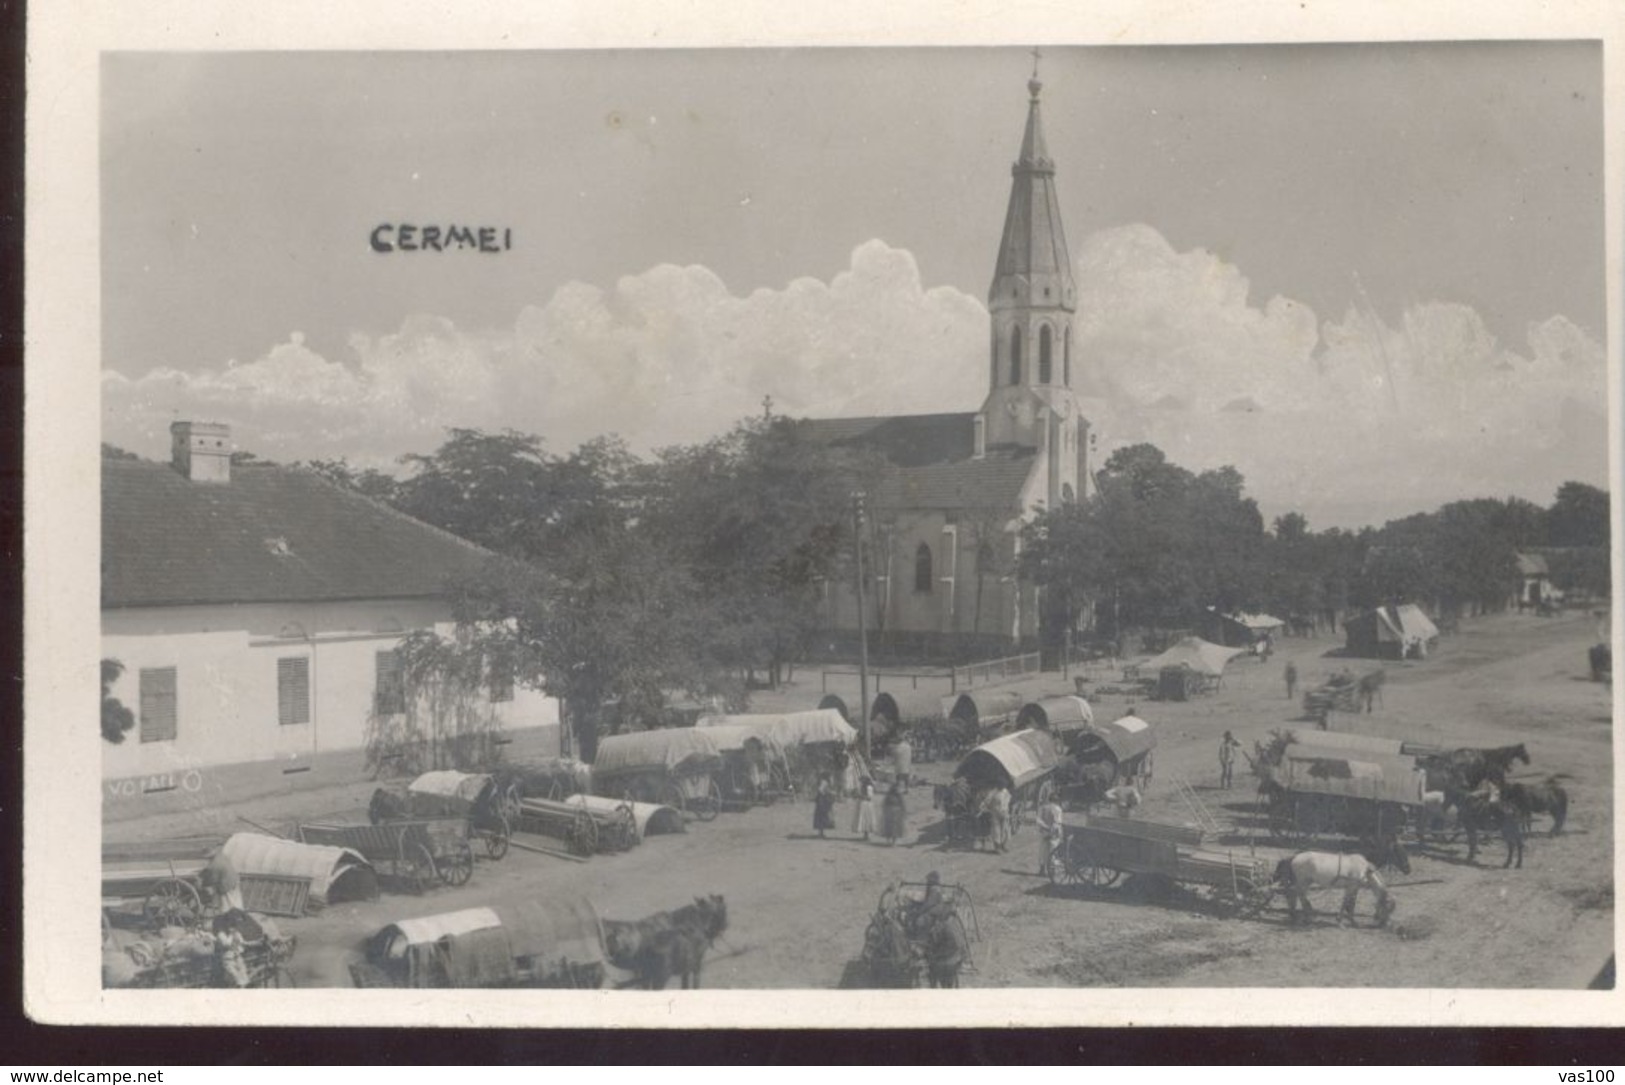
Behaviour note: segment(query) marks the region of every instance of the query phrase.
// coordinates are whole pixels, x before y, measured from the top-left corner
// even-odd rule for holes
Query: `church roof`
[[[974,458],[974,413],[923,415],[801,420],[801,433],[809,439],[831,445],[868,448],[880,453],[889,465],[875,496],[877,506],[888,508],[995,509],[1014,511],[1033,467],[1035,450],[1018,446],[988,448],[984,457]]]
[[[1019,158],[1012,168],[1012,187],[989,299],[1008,293],[1002,281],[1014,278],[1030,282],[1035,278],[1053,277],[1060,287],[1059,299],[1069,304],[1074,295],[1070,256],[1064,235],[1054,180],[1054,163],[1049,157],[1042,127],[1039,96],[1042,84],[1035,78],[1028,84],[1030,92],[1029,112]]]
[[[269,466],[234,465],[228,482],[195,484],[164,463],[102,460],[102,607],[412,598],[440,595],[452,577],[474,571],[491,556],[486,550],[303,470]]]

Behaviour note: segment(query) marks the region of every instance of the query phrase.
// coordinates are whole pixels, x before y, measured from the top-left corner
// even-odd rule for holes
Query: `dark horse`
[[[683,989],[698,988],[705,952],[727,928],[727,911],[724,897],[715,894],[696,898],[694,903],[672,911],[657,913],[635,922],[604,922],[606,950],[612,965],[634,972],[636,986],[652,990],[664,989],[674,976],[679,977]]]
[[[1556,781],[1563,778],[1562,774],[1556,774],[1539,783],[1527,784],[1508,782],[1502,788],[1503,801],[1518,812],[1524,831],[1529,831],[1534,814],[1548,814],[1554,819],[1550,833],[1555,836],[1561,832],[1565,822],[1569,803],[1568,792]]]
[[[1468,862],[1476,861],[1478,831],[1480,826],[1489,829],[1497,827],[1499,798],[1492,804],[1486,804],[1482,797],[1472,798],[1487,781],[1499,788],[1514,761],[1528,765],[1531,759],[1523,743],[1487,749],[1462,748],[1443,754],[1428,755],[1418,758],[1418,763],[1426,773],[1428,790],[1443,793],[1443,809],[1455,807],[1468,839]]]
[[[1379,874],[1381,868],[1391,866],[1406,874],[1411,873],[1408,856],[1396,837],[1386,836],[1379,840],[1364,840],[1358,854],[1305,851],[1279,861],[1275,873],[1275,888],[1287,894],[1290,911],[1289,923],[1297,924],[1301,902],[1306,921],[1314,914],[1308,893],[1320,888],[1342,888],[1344,895],[1338,923],[1353,925],[1355,901],[1361,889],[1369,889],[1376,898],[1376,926],[1384,926],[1396,907]]]

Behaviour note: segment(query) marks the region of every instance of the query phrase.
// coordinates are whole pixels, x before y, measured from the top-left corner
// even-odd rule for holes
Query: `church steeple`
[[[988,300],[991,327],[989,389],[977,426],[979,453],[1002,445],[1032,448],[1042,463],[1045,483],[1037,495],[1052,506],[1087,492],[1089,423],[1082,416],[1074,389],[1073,318],[1078,300],[1055,187],[1055,164],[1049,153],[1042,124],[1041,90],[1034,49],[1035,67],[1029,83],[1028,112],[1018,159],[1012,167],[1010,195]]]
[[[1040,96],[1043,86],[1035,74],[1028,84],[1030,96],[1028,114],[1019,157],[1012,169],[1011,191],[989,299],[990,309],[997,311],[1031,307],[1070,315],[1075,310],[1075,289],[1054,180],[1055,166],[1049,155],[1043,131]]]

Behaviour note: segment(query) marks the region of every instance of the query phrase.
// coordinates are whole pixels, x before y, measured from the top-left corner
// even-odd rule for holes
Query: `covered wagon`
[[[1086,727],[1063,732],[1062,740],[1068,753],[1083,767],[1103,766],[1100,778],[1108,781],[1107,786],[1122,781],[1131,781],[1143,792],[1152,776],[1154,751],[1157,745],[1156,733],[1148,721],[1132,714],[1110,721],[1094,723]]]
[[[781,753],[789,775],[790,787],[800,794],[811,795],[820,776],[838,776],[859,733],[836,709],[819,709],[783,714],[733,714],[702,717],[695,727],[701,732],[724,728],[743,728],[749,733],[772,741]]]
[[[970,726],[978,736],[985,737],[1008,728],[1014,728],[1018,717],[1027,700],[1019,691],[1005,689],[986,689],[981,691],[961,693],[947,699],[947,717],[953,721],[961,721]]]
[[[1381,837],[1400,833],[1409,824],[1418,824],[1424,807],[1425,773],[1412,756],[1373,750],[1362,750],[1310,742],[1287,743],[1276,763],[1263,765],[1260,798],[1271,834],[1294,843],[1305,843],[1325,835]]]
[[[359,987],[435,988],[597,988],[603,986],[607,968],[602,925],[593,905],[583,896],[553,892],[510,906],[482,907],[401,920],[388,924],[366,941],[362,960],[351,965],[352,981]]]
[[[601,741],[591,770],[594,793],[604,797],[669,806],[707,821],[714,819],[721,810],[722,798],[718,777],[724,767],[721,747],[703,728],[671,728],[604,737]]]
[[[1056,785],[1055,775],[1063,760],[1061,749],[1054,737],[1045,731],[1024,730],[996,738],[979,746],[964,757],[956,768],[955,777],[964,780],[974,797],[973,804],[978,806],[981,795],[1001,785],[1012,795],[1010,821],[1013,830],[1021,825],[1023,813],[1044,803],[1049,799]]]

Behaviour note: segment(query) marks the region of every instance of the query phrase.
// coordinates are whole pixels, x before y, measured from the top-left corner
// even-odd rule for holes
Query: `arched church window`
[[[1043,384],[1049,384],[1052,380],[1052,337],[1050,328],[1047,324],[1040,327],[1038,374],[1038,383]]]
[[[928,593],[932,591],[934,578],[933,573],[933,562],[931,550],[928,544],[922,542],[917,548],[915,560],[915,588],[916,592]]]
[[[1071,369],[1070,358],[1071,336],[1070,325],[1064,330],[1063,349],[1063,360],[1064,382],[1068,388],[1071,384]]]
[[[1022,354],[1021,331],[1019,327],[1012,327],[1010,371],[1009,384],[1016,385],[1021,384]]]

